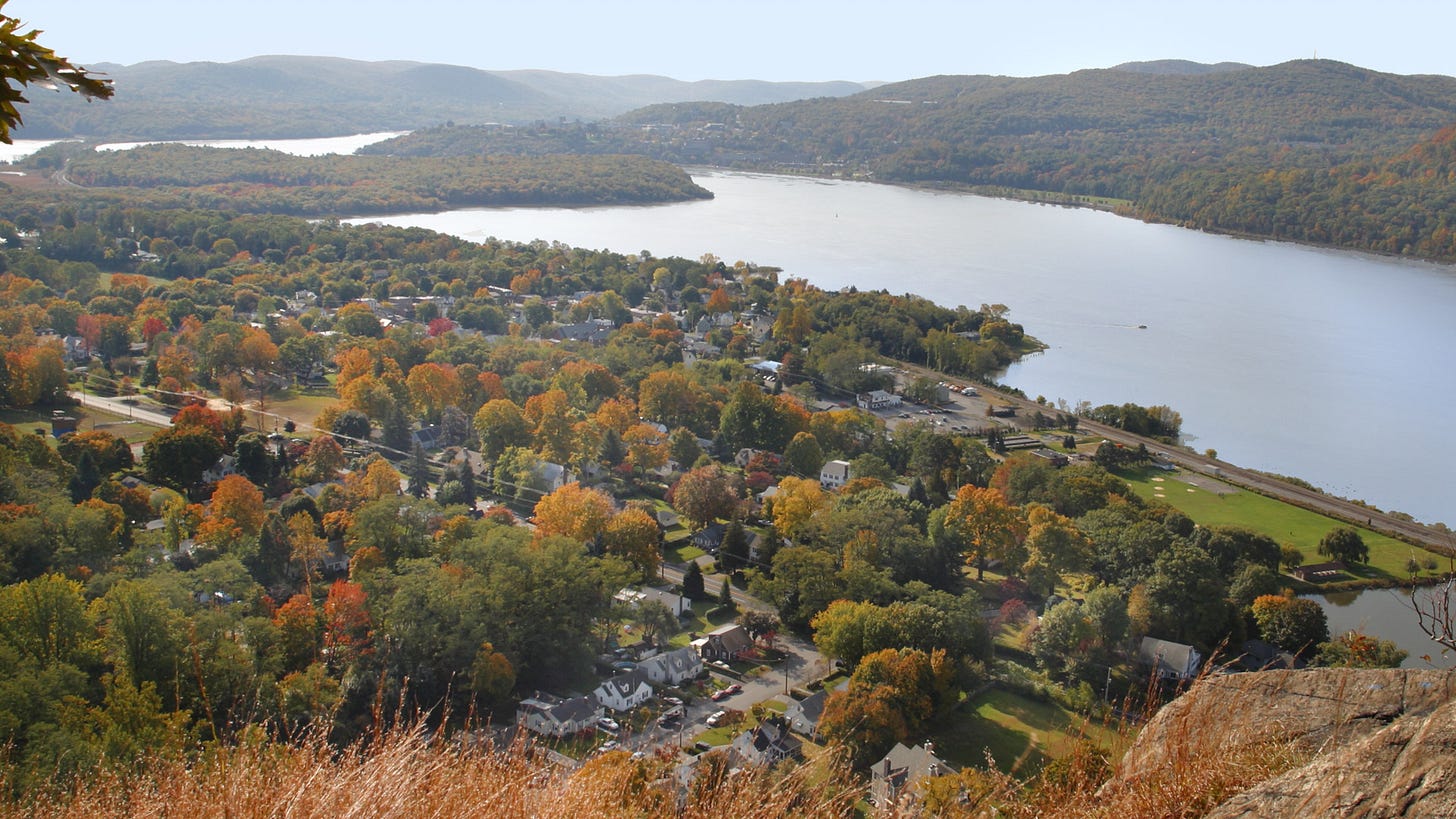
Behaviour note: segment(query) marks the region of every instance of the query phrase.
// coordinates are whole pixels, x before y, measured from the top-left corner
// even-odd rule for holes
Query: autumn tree
[[[24,25],[19,19],[0,16],[0,66],[0,142],[11,144],[10,130],[22,124],[22,117],[17,106],[28,102],[21,92],[21,88],[34,84],[50,87],[60,86],[77,93],[88,99],[109,99],[114,92],[111,81],[72,63],[37,41],[40,30],[22,31]]]
[[[323,650],[330,667],[339,670],[346,669],[363,654],[370,650],[373,633],[372,628],[372,619],[367,606],[367,596],[363,588],[357,584],[343,580],[337,580],[331,585],[323,607]]]
[[[773,496],[769,509],[776,531],[785,538],[796,541],[815,517],[831,507],[831,499],[822,489],[817,479],[798,478],[790,476],[780,481],[778,493]]]
[[[827,738],[848,750],[853,764],[862,767],[884,755],[894,743],[905,741],[925,728],[934,715],[955,702],[954,674],[944,652],[887,649],[864,657],[851,676],[848,686],[832,693],[826,701],[819,731]]]
[[[416,412],[426,423],[437,424],[445,408],[458,405],[462,401],[463,393],[461,383],[455,368],[450,365],[431,362],[425,362],[410,369],[406,382]]]
[[[486,402],[474,416],[474,424],[479,437],[482,454],[486,461],[495,462],[507,448],[528,446],[532,441],[532,425],[515,403],[507,399],[496,399]]]
[[[613,503],[610,497],[597,490],[584,488],[576,481],[565,485],[542,498],[536,505],[533,519],[536,525],[538,539],[553,535],[562,535],[577,543],[585,543],[594,539],[605,530],[613,512]]]
[[[1255,599],[1251,608],[1255,622],[1265,640],[1282,648],[1302,654],[1313,654],[1321,644],[1329,639],[1327,618],[1323,610],[1316,601],[1291,595],[1265,595]]]
[[[1024,534],[1025,522],[1018,510],[1010,505],[999,491],[967,485],[962,487],[948,506],[945,521],[946,528],[955,532],[964,544],[966,561],[976,566],[978,582],[984,579],[984,569],[988,559],[1004,559],[1019,545]]]
[[[661,557],[661,531],[655,519],[643,509],[630,507],[612,516],[603,530],[603,546],[607,554],[620,556],[637,569],[641,578],[648,579],[656,576]]]
[[[716,519],[731,517],[736,509],[739,501],[740,485],[736,478],[725,471],[715,463],[688,471],[674,484],[669,493],[668,500],[690,523],[695,530],[704,528]]]

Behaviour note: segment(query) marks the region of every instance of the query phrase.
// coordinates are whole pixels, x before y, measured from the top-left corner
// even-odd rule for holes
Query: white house
[[[788,725],[783,717],[774,715],[766,718],[755,727],[738,735],[732,745],[732,752],[747,764],[767,767],[789,758],[797,758],[802,753],[802,741],[791,735]]]
[[[638,664],[637,670],[642,671],[655,684],[669,686],[677,686],[698,676],[703,670],[702,658],[698,652],[690,647],[685,647],[651,657]]]
[[[539,692],[536,696],[522,700],[518,706],[517,723],[533,733],[560,738],[594,728],[597,720],[603,715],[602,705],[589,695],[563,699]]]
[[[624,712],[639,706],[651,698],[653,693],[647,674],[639,669],[635,669],[618,674],[602,682],[593,693],[594,698],[607,708],[616,712]]]
[[[1159,678],[1186,681],[1197,675],[1202,656],[1191,646],[1144,636],[1139,648],[1139,662],[1153,669]]]
[[[836,489],[848,482],[850,475],[850,462],[842,460],[831,460],[821,468],[820,481],[822,487],[826,489]]]
[[[861,409],[876,410],[899,406],[903,403],[901,397],[883,390],[873,390],[869,392],[856,395],[856,403]]]
[[[692,605],[691,601],[684,596],[665,590],[648,587],[640,590],[627,588],[622,589],[614,595],[614,600],[629,606],[636,607],[647,601],[655,601],[663,604],[676,616],[680,617],[691,611]]]

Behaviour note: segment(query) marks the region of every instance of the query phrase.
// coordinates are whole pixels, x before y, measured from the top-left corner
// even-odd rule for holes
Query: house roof
[[[822,715],[828,692],[821,689],[802,701],[792,702],[785,711],[785,716],[791,725],[805,733],[810,732],[816,728]]]
[[[1185,676],[1197,661],[1198,655],[1193,646],[1144,636],[1139,648],[1139,660],[1145,664],[1156,667],[1158,672]]]
[[[933,754],[930,748],[923,745],[909,747],[897,742],[887,755],[870,769],[874,779],[888,781],[897,791],[916,779],[928,776],[938,776],[954,772],[953,768],[945,763]]]
[[[639,667],[617,674],[601,683],[598,690],[604,690],[608,693],[614,693],[622,699],[628,699],[643,686],[650,686],[650,682],[646,674]]]
[[[734,652],[744,650],[752,647],[753,641],[744,628],[738,624],[728,624],[706,634],[707,639],[717,639],[725,649]]]
[[[701,667],[701,659],[699,654],[690,647],[683,647],[669,652],[657,655],[642,661],[638,666],[639,671],[647,667],[660,667],[663,671],[668,672],[667,676],[688,674],[693,673]]]
[[[558,723],[564,724],[584,721],[595,717],[600,707],[596,699],[591,694],[565,699],[561,699],[548,695],[539,695],[521,701],[521,707],[540,712]]]
[[[799,754],[802,748],[802,742],[790,734],[788,724],[782,717],[770,716],[751,729],[740,735],[734,742],[734,749],[755,762],[764,763]]]

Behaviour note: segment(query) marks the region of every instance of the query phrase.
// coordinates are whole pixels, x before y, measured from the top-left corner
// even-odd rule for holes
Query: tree
[[[1328,625],[1324,610],[1314,600],[1282,595],[1265,595],[1255,599],[1251,607],[1254,618],[1265,640],[1287,650],[1308,655],[1318,650],[1319,644],[1328,641]]]
[[[901,742],[923,730],[934,715],[955,702],[957,694],[952,667],[943,651],[927,653],[922,651],[887,649],[865,657],[852,674],[848,686],[831,694],[825,704],[819,730],[831,741],[840,743],[849,750],[852,762],[859,767],[879,758],[896,742]]]
[[[1349,563],[1364,563],[1369,561],[1369,548],[1355,529],[1348,527],[1337,527],[1326,534],[1319,542],[1318,553],[1333,560]]]
[[[319,435],[310,444],[299,469],[299,476],[305,483],[318,482],[326,482],[334,480],[346,463],[345,454],[334,438],[328,435]]]
[[[1084,657],[1095,634],[1092,625],[1085,615],[1082,605],[1072,600],[1064,600],[1049,610],[1041,619],[1033,636],[1033,650],[1039,662],[1049,670],[1058,671],[1073,667]]]
[[[813,476],[818,475],[825,462],[825,457],[817,439],[811,432],[800,432],[795,435],[784,452],[784,459],[793,472],[801,476]]]
[[[538,538],[554,535],[561,535],[578,544],[590,542],[605,530],[613,512],[613,500],[599,490],[583,488],[577,481],[565,485],[542,498],[535,506],[533,519],[536,525]]]
[[[740,489],[738,481],[716,464],[691,469],[681,477],[670,490],[668,500],[689,522],[694,530],[703,528],[716,519],[731,517],[737,507]]]
[[[728,525],[720,546],[719,561],[722,568],[726,571],[732,571],[746,567],[750,557],[750,550],[747,534],[741,522],[735,518]]]
[[[113,94],[112,82],[91,74],[37,42],[38,30],[21,33],[22,21],[0,15],[0,142],[11,143],[10,131],[23,123],[17,105],[28,102],[19,89],[32,84],[60,85],[89,99],[109,99]],[[0,12],[5,2],[0,0]]]
[[[371,424],[369,416],[357,409],[347,409],[336,416],[330,428],[330,432],[342,441],[353,441],[368,442],[370,438]]]
[[[1020,542],[1024,528],[1024,522],[1018,511],[1010,505],[999,491],[968,485],[961,487],[947,509],[945,522],[946,528],[955,532],[965,544],[966,561],[977,566],[978,582],[983,580],[985,564],[989,558],[1006,558]]]
[[[427,496],[430,474],[429,465],[423,448],[417,439],[412,443],[409,470],[408,468],[409,493],[416,498],[421,498]]]
[[[529,446],[532,440],[532,428],[530,423],[517,405],[508,399],[497,399],[486,402],[475,414],[474,423],[480,442],[482,455],[488,463],[496,461],[507,448]]]
[[[154,433],[143,446],[143,463],[149,480],[180,490],[185,490],[200,482],[203,473],[219,459],[224,450],[219,437],[202,428],[173,426]]]
[[[1055,588],[1063,573],[1087,570],[1091,563],[1092,545],[1072,520],[1040,504],[1034,504],[1027,511],[1028,528],[1025,543],[1027,558],[1022,571],[1030,587],[1038,594],[1049,595]]]
[[[1399,668],[1409,653],[1400,648],[1392,641],[1371,636],[1358,631],[1349,631],[1340,635],[1333,640],[1319,645],[1316,662],[1323,666],[1358,668]]]
[[[682,584],[684,596],[694,600],[704,599],[705,593],[704,579],[701,569],[696,561],[689,561],[687,568],[684,572]]]
[[[632,507],[613,515],[606,525],[603,534],[603,543],[606,554],[620,556],[634,566],[643,579],[655,577],[661,557],[660,545],[661,531],[655,519],[643,509]]]
[[[813,519],[831,506],[831,499],[823,491],[817,479],[803,479],[790,476],[783,479],[779,484],[779,491],[772,499],[770,510],[775,529],[783,537],[797,541],[806,530]]]
[[[726,576],[721,582],[717,597],[718,607],[730,609],[734,607],[734,603],[731,592],[731,587]]]

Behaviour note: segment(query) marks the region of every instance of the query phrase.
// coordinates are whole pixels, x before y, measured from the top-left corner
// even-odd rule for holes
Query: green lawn
[[[998,769],[1024,777],[1040,769],[1047,761],[1059,758],[1069,752],[1084,731],[1095,741],[1112,748],[1118,735],[1100,725],[1088,725],[1083,718],[1050,701],[1037,701],[1013,692],[992,688],[947,717],[942,727],[931,735],[937,755],[958,768],[984,766],[989,751]]]
[[[1121,470],[1117,474],[1129,483],[1137,494],[1144,499],[1161,501],[1183,512],[1197,523],[1204,525],[1241,525],[1269,536],[1282,544],[1292,545],[1304,553],[1307,563],[1324,562],[1317,550],[1319,540],[1332,529],[1350,524],[1254,493],[1227,485],[1218,493],[1191,486],[1176,478],[1174,473],[1148,469],[1135,472]],[[1370,564],[1352,571],[1353,579],[1404,580],[1410,577],[1405,564],[1414,555],[1419,561],[1436,555],[1402,541],[1359,527],[1355,527],[1370,550]],[[1430,571],[1421,574],[1434,576],[1440,572]],[[1199,475],[1201,481],[1212,480]]]

